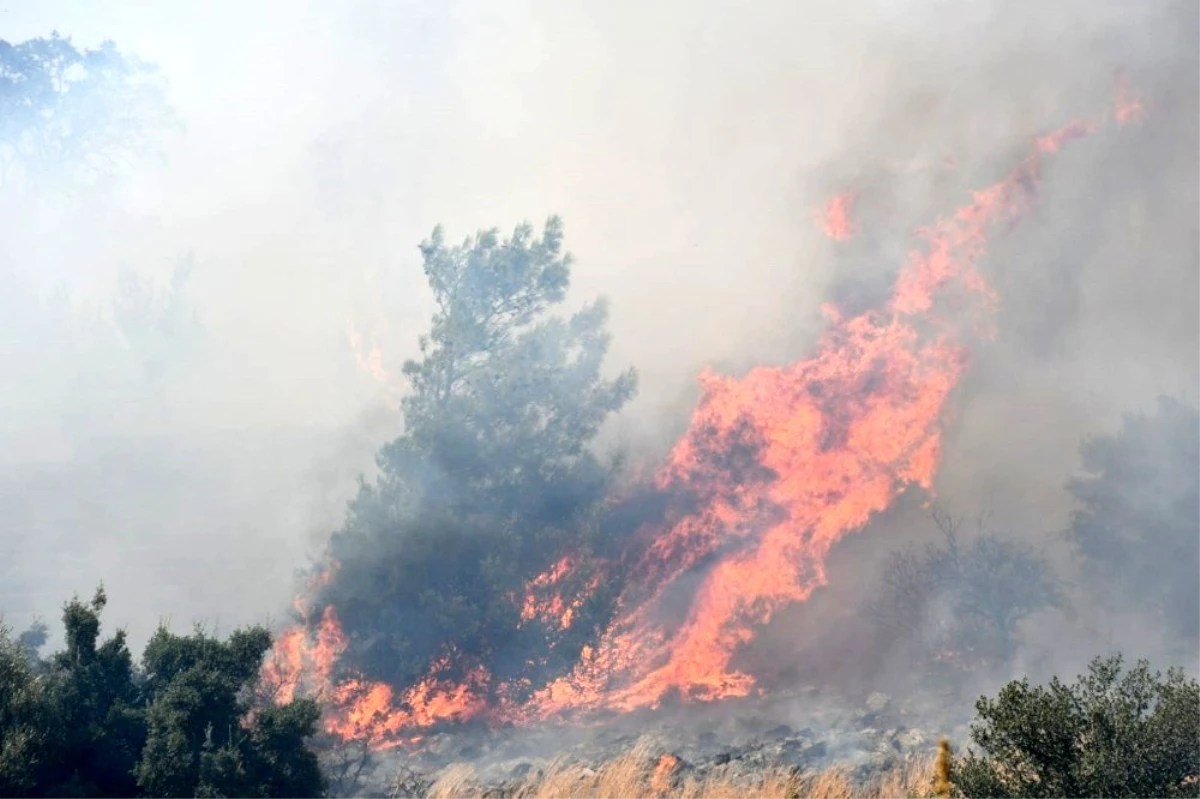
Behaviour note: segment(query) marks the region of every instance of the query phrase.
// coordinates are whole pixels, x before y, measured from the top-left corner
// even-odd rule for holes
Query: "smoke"
[[[754,4],[665,2],[635,10],[610,3],[581,8],[541,2],[408,4],[176,3],[152,13],[122,5],[51,0],[5,13],[3,37],[13,42],[58,30],[89,46],[105,38],[160,65],[186,130],[168,137],[164,162],[146,162],[120,182],[5,201],[4,281],[14,287],[0,325],[10,375],[3,394],[0,606],[9,616],[55,615],[60,601],[105,579],[111,590],[110,619],[129,626],[136,646],[164,615],[180,625],[202,617],[230,626],[281,612],[294,590],[294,571],[320,550],[377,447],[398,429],[383,389],[356,365],[346,321],[379,346],[381,370],[394,379],[431,315],[415,245],[439,222],[455,238],[481,228],[562,213],[576,265],[573,296],[607,295],[612,303],[611,367],[638,366],[642,390],[605,441],[652,454],[676,439],[698,394],[693,377],[703,363],[730,372],[805,356],[825,323],[816,310],[828,298],[851,310],[875,304],[904,260],[915,229],[996,179],[1035,133],[1111,103],[1119,67],[1145,100],[1146,118],[1129,136],[1093,139],[1055,162],[1030,225],[998,239],[984,266],[1003,299],[996,340],[978,353],[955,403],[936,493],[966,513],[987,509],[1005,534],[1047,549],[1068,573],[1071,559],[1053,537],[1072,507],[1062,485],[1077,467],[1082,436],[1116,429],[1121,411],[1147,409],[1163,391],[1196,402],[1200,341],[1197,323],[1197,9],[1187,2],[974,3]],[[120,275],[130,270],[163,289],[186,254],[195,265],[184,291],[204,335],[196,350],[171,349],[163,379],[146,380],[125,339],[108,333]],[[775,639],[825,642],[890,548],[934,534],[918,508],[899,507],[833,554],[829,570],[828,627],[797,611],[775,621]],[[812,216],[830,196],[854,191],[855,238],[830,242]],[[861,653],[853,639],[836,651]]]

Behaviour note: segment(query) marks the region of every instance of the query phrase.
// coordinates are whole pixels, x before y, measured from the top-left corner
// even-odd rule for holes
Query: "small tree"
[[[606,418],[631,398],[636,380],[631,369],[610,381],[602,378],[601,369],[608,345],[607,306],[601,299],[566,320],[544,314],[566,298],[572,258],[562,250],[562,221],[552,216],[538,240],[529,225],[518,226],[511,238],[501,241],[496,230],[486,231],[458,247],[447,247],[440,227],[421,247],[425,271],[437,308],[429,334],[419,340],[422,359],[404,364],[413,392],[402,401],[406,434],[383,450],[380,461],[386,475],[412,480],[411,458],[437,470],[455,510],[529,513],[531,495],[560,507],[536,508],[559,518],[579,502],[577,497],[560,497],[554,489],[603,491],[603,471],[586,447]]]
[[[562,250],[562,221],[551,217],[539,238],[528,224],[520,226],[506,240],[490,229],[457,246],[448,246],[439,227],[420,249],[436,309],[429,334],[419,339],[421,358],[404,364],[413,391],[403,400],[404,434],[382,448],[377,459],[382,474],[375,485],[363,485],[342,530],[333,537],[330,554],[340,565],[323,598],[335,607],[352,644],[346,660],[374,678],[404,686],[424,673],[432,661],[451,649],[464,661],[485,661],[511,677],[548,652],[532,626],[521,626],[519,601],[526,582],[570,549],[580,552],[596,541],[588,518],[607,491],[615,470],[588,448],[603,422],[633,395],[636,377],[631,369],[607,380],[601,372],[609,341],[606,304],[598,300],[565,319],[549,313],[566,298],[572,258]],[[571,644],[555,647],[555,657],[566,657],[584,641],[581,633]],[[578,628],[588,627],[584,608]]]
[[[1029,685],[1027,680],[1010,682],[993,700],[982,696],[975,705],[979,717],[970,734],[979,750],[953,762],[951,779],[966,797],[1155,797],[1200,796],[1200,685],[1185,678],[1179,669],[1171,669],[1165,677],[1142,660],[1124,674],[1120,655],[1105,659],[1097,658],[1073,685],[1065,685],[1055,677],[1047,687]]]
[[[981,535],[965,546],[957,535],[962,523],[935,509],[933,518],[945,541],[940,545],[928,545],[923,549],[908,548],[894,553],[884,567],[881,588],[867,610],[884,636],[905,646],[917,659],[963,664],[1004,663],[1015,653],[1018,623],[1037,611],[1060,605],[1064,599],[1047,562],[1029,547],[990,535]]]

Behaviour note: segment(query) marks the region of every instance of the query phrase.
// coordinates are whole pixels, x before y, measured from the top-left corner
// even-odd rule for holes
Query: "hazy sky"
[[[110,614],[144,636],[161,615],[183,624],[198,616],[235,623],[282,611],[290,597],[293,571],[337,523],[354,478],[396,422],[361,414],[384,395],[355,365],[346,322],[379,333],[388,369],[398,371],[430,313],[415,246],[439,222],[455,240],[484,227],[564,215],[569,248],[578,255],[576,301],[601,292],[613,297],[613,368],[636,362],[642,373],[642,412],[628,417],[635,432],[657,434],[659,416],[682,420],[696,367],[707,361],[753,362],[788,345],[795,330],[816,329],[825,264],[803,265],[806,249],[828,258],[799,179],[804,164],[818,164],[837,141],[837,115],[824,110],[852,102],[828,70],[854,63],[862,47],[838,53],[833,37],[846,21],[784,3],[749,19],[734,5],[665,4],[633,14],[601,4],[568,12],[551,3],[220,3],[40,2],[9,4],[1,36],[13,42],[58,31],[84,47],[108,40],[159,64],[187,131],[168,140],[165,163],[145,163],[112,193],[47,198],[5,244],[9,264],[48,291],[61,282],[90,312],[103,312],[122,267],[161,281],[183,253],[195,255],[194,293],[206,335],[206,355],[153,398],[128,397],[85,434],[65,432],[55,404],[82,358],[64,353],[45,389],[22,384],[8,419],[6,462],[15,462],[3,512],[11,549],[8,576],[0,575],[0,604],[12,614],[48,615],[73,591],[88,592],[100,578],[115,584]],[[165,434],[167,443],[97,445],[88,435]],[[31,469],[19,464],[47,460],[69,465]],[[98,394],[69,397],[90,406]]]
[[[642,363],[651,395],[659,391],[654,372],[663,368],[664,391],[678,391],[697,361],[743,354],[749,344],[767,350],[792,309],[779,303],[780,289],[802,288],[822,271],[801,256],[820,246],[799,182],[803,168],[823,162],[856,99],[848,84],[867,44],[857,28],[871,15],[865,4],[856,21],[834,6],[761,5],[752,16],[736,4],[659,4],[633,14],[600,3],[566,12],[551,3],[94,3],[38,2],[11,8],[4,35],[11,41],[57,29],[85,45],[105,38],[160,64],[188,131],[172,143],[165,168],[142,171],[122,192],[127,218],[94,224],[96,271],[123,260],[147,271],[188,249],[196,253],[210,323],[261,361],[236,373],[244,397],[304,424],[347,410],[348,400],[328,381],[305,380],[305,362],[342,357],[346,310],[373,294],[372,280],[390,280],[392,345],[409,349],[426,316],[415,245],[440,221],[455,240],[481,227],[565,215],[569,247],[579,255],[578,291],[614,295],[615,357],[632,360],[650,323],[671,363]]]

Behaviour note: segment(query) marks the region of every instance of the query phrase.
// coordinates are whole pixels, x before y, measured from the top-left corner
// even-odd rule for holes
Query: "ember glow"
[[[347,645],[333,609],[281,637],[267,672],[287,686],[310,685],[327,703],[326,728],[346,738],[366,738],[379,747],[409,743],[434,724],[475,718],[496,723],[529,723],[569,713],[657,707],[670,697],[705,702],[755,693],[755,678],[733,667],[734,655],[783,607],[806,600],[824,582],[827,553],[843,536],[860,529],[912,487],[931,493],[942,447],[942,416],[967,365],[971,342],[991,335],[997,296],[977,267],[992,233],[1025,217],[1048,158],[1073,141],[1094,132],[1098,125],[1080,120],[1032,140],[1029,153],[1005,178],[971,195],[967,203],[917,232],[917,242],[897,275],[890,298],[879,308],[847,317],[830,305],[823,309],[831,324],[811,357],[786,367],[758,368],[739,378],[701,372],[702,398],[687,430],[652,478],[664,490],[683,489],[692,500],[668,513],[666,522],[646,532],[645,543],[622,567],[630,571],[613,621],[570,671],[539,687],[499,683],[481,666],[466,669],[466,679],[446,678],[455,653],[447,652],[418,683],[403,689],[336,675],[336,660]],[[551,634],[570,628],[578,608],[602,581],[606,564],[563,557],[527,584],[525,595],[511,597],[523,625],[539,619]],[[851,194],[835,198],[825,211],[826,232],[838,240],[850,235]],[[1125,87],[1112,118],[1123,124],[1138,104]]]

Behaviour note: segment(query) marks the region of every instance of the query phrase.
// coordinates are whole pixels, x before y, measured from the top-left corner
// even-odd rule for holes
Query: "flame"
[[[1004,180],[973,196],[972,202],[920,233],[926,248],[911,253],[886,307],[844,319],[836,315],[814,358],[783,368],[757,368],[740,380],[702,372],[703,398],[686,435],[670,454],[661,481],[702,484],[723,467],[717,460],[737,449],[749,454],[748,463],[770,475],[755,476],[742,469],[739,479],[712,492],[700,509],[666,528],[647,554],[658,563],[647,569],[664,588],[615,624],[573,673],[552,683],[535,696],[536,715],[602,707],[626,710],[660,704],[671,693],[702,701],[749,694],[754,689],[753,677],[730,668],[734,653],[785,604],[806,599],[824,580],[823,561],[831,546],[847,533],[862,527],[910,485],[930,491],[941,447],[940,416],[967,363],[966,338],[949,317],[933,312],[938,301],[956,282],[962,296],[954,317],[989,319],[997,297],[974,266],[984,252],[987,231],[998,222],[1015,221],[1027,206],[1044,155],[1087,133],[1090,126],[1075,123],[1035,140],[1030,156]],[[704,576],[681,626],[660,621],[659,606],[669,586],[718,548],[729,550]]]
[[[326,713],[326,730],[345,739],[365,739],[377,748],[388,748],[415,742],[410,738],[394,738],[403,731],[430,727],[438,723],[471,719],[487,710],[486,687],[491,678],[482,667],[473,670],[462,682],[438,679],[435,675],[450,666],[452,656],[446,655],[434,664],[432,672],[397,698],[391,687],[383,683],[358,680],[349,680],[337,686],[333,694],[331,712]]]
[[[1124,126],[1141,120],[1145,111],[1142,101],[1135,93],[1125,72],[1119,69],[1115,72],[1114,105],[1113,114],[1119,125]]]
[[[578,570],[578,563],[570,557],[563,557],[546,571],[529,581],[526,587],[520,618],[522,624],[535,620],[539,620],[553,629],[566,630],[570,628],[579,609],[587,599],[600,585],[602,575],[598,572],[592,574],[581,589],[572,596],[566,596],[560,587],[563,582]]]
[[[754,677],[735,668],[734,655],[783,607],[806,599],[825,582],[824,561],[831,548],[913,487],[931,493],[943,442],[941,418],[966,368],[970,343],[992,335],[997,295],[977,268],[993,229],[1018,222],[1030,208],[1046,157],[1095,130],[1093,122],[1077,121],[1032,140],[1029,154],[1002,180],[973,194],[966,204],[920,231],[884,306],[849,317],[831,305],[822,308],[830,324],[812,357],[785,367],[758,367],[739,379],[704,370],[698,377],[704,393],[687,431],[652,478],[658,487],[683,497],[661,526],[644,530],[646,545],[621,565],[629,571],[614,619],[593,646],[585,646],[573,670],[534,690],[528,678],[504,685],[481,666],[459,670],[466,679],[448,678],[456,653],[446,651],[422,680],[402,691],[353,677],[334,685],[334,663],[348,644],[332,608],[326,607],[312,637],[305,626],[285,632],[276,645],[275,660],[264,672],[295,688],[303,671],[327,703],[326,729],[382,748],[419,740],[420,732],[441,722],[471,719],[525,723],[569,712],[657,707],[671,697],[709,701],[756,692]],[[571,628],[582,602],[597,589],[612,564],[564,556],[526,584],[524,595],[511,597],[524,624],[540,620],[551,634]],[[849,216],[853,195],[843,194],[826,206],[825,231],[837,240],[850,235]],[[1131,118],[1129,94],[1119,96],[1113,117],[1121,124]]]
[[[825,204],[817,215],[817,221],[822,231],[826,236],[835,241],[844,241],[850,239],[854,233],[854,229],[851,218],[854,203],[856,196],[852,193],[843,193],[832,198]]]
[[[671,753],[663,753],[657,762],[651,776],[651,788],[655,793],[665,795],[671,790],[674,776],[683,764],[679,757]]]
[[[398,405],[401,392],[400,382],[384,367],[384,357],[377,333],[371,333],[369,349],[366,344],[366,339],[351,320],[347,318],[347,338],[358,368],[366,373],[381,389],[389,405]]]
[[[453,658],[450,652],[434,664],[428,676],[398,696],[387,684],[358,679],[335,682],[335,666],[349,643],[333,607],[325,606],[314,634],[309,635],[307,621],[289,629],[278,637],[262,671],[263,680],[273,689],[275,699],[282,703],[290,702],[302,689],[310,692],[326,704],[325,730],[345,739],[364,739],[379,749],[418,741],[420,737],[395,737],[403,730],[427,727],[437,722],[472,718],[485,708],[485,687],[490,681],[485,669],[474,669],[462,683],[438,679],[436,675],[450,666]],[[327,585],[332,576],[332,569],[318,575],[309,586]],[[297,607],[306,607],[298,598]]]

